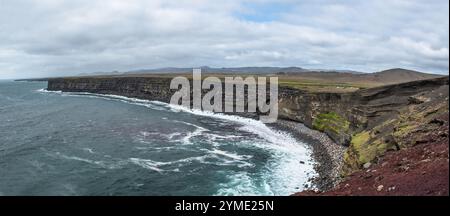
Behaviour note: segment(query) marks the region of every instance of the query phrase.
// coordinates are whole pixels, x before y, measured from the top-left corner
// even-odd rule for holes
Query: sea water
[[[310,179],[316,175],[310,147],[289,134],[270,127],[256,120],[221,114],[216,114],[182,108],[159,102],[135,99],[112,95],[101,95],[85,93],[46,92],[46,82],[26,82],[0,81],[0,195],[202,195],[290,195],[303,189],[305,184],[311,185]]]

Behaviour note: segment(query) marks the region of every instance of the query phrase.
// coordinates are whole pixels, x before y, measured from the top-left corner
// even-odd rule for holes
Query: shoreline
[[[332,141],[330,137],[324,133],[307,127],[307,126],[299,122],[280,119],[275,123],[267,125],[288,133],[297,139],[303,142],[312,148],[312,156],[316,163],[314,167],[319,176],[310,179],[313,185],[305,188],[303,191],[311,190],[314,185],[319,191],[327,191],[336,187],[342,180],[340,171],[343,164],[343,155],[347,148]]]
[[[319,178],[310,179],[305,185],[303,192],[308,189],[326,191],[334,189],[350,190],[350,194],[359,194],[366,189],[373,193],[378,194],[383,191],[383,187],[378,188],[369,183],[374,174],[361,177],[360,187],[352,188],[358,191],[351,191],[351,186],[347,186],[346,182],[358,179],[353,173],[373,171],[370,167],[379,165],[384,168],[380,161],[392,152],[407,152],[410,148],[428,141],[435,144],[437,140],[446,138],[448,144],[448,125],[446,130],[442,129],[448,122],[448,76],[444,77],[407,82],[364,89],[350,94],[328,93],[314,93],[297,90],[287,87],[282,91],[281,110],[279,122],[265,125],[289,133],[299,141],[303,140],[311,148],[310,157],[317,165],[311,168],[315,170]],[[146,78],[142,80],[137,77],[117,78],[83,78],[64,79],[58,78],[48,80],[48,89],[66,92],[90,92],[96,94],[110,94],[121,95],[126,97],[157,101],[168,101],[173,91],[167,88],[167,80]],[[419,177],[415,177],[411,179],[411,188],[422,188],[428,180],[424,180]],[[398,167],[394,167],[379,178],[393,177],[397,175]],[[312,130],[314,120],[318,120],[319,126],[325,133]],[[338,127],[328,128],[320,122],[334,121]],[[255,119],[255,115],[235,113],[229,113],[232,115]],[[447,167],[437,172],[448,174],[448,155],[447,158]],[[386,182],[382,185],[387,192],[392,182]],[[343,156],[347,143],[349,145],[344,163]],[[442,190],[441,186],[437,185],[429,190]],[[435,133],[438,134],[431,141],[427,137]],[[400,194],[410,194],[411,190],[400,193],[400,189],[396,187]],[[447,118],[441,119],[440,114],[446,114]],[[417,159],[411,163],[418,163],[422,159]],[[402,159],[394,158],[393,161],[401,161]],[[424,153],[419,153],[420,157],[425,157]],[[402,185],[401,181],[394,184]],[[339,184],[337,188],[333,187]]]
[[[342,158],[346,149],[347,148],[334,142],[329,136],[322,132],[310,128],[300,122],[290,120],[278,119],[276,123],[266,124],[268,127],[289,133],[292,136],[299,141],[303,142],[312,149],[312,154],[311,156],[315,162],[314,169],[318,175],[317,177],[312,177],[308,180],[312,185],[306,184],[302,191],[307,191],[315,188],[320,191],[327,191],[332,189],[340,183],[340,172],[343,162]],[[250,113],[224,113],[228,115],[235,116],[257,120],[257,115]],[[138,97],[128,97],[130,98],[141,99]],[[48,91],[46,88],[42,90]],[[99,94],[101,95],[109,95],[107,94]],[[80,93],[79,91],[74,93]],[[93,93],[98,94],[100,93]]]

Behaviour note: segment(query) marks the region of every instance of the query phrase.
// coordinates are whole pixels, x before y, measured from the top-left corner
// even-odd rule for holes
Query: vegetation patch
[[[313,122],[313,128],[320,131],[324,132],[325,131],[331,132],[337,134],[344,133],[348,133],[349,131],[350,122],[345,119],[345,118],[334,112],[330,112],[328,113],[324,113],[317,115]]]
[[[396,149],[393,145],[384,141],[383,137],[378,137],[371,132],[373,131],[363,131],[363,132],[355,134],[352,138],[351,144],[344,156],[344,160],[347,166],[353,170],[361,168],[365,163],[372,162],[379,156],[383,154],[390,149]]]

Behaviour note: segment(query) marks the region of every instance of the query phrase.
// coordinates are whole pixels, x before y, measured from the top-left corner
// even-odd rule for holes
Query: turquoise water
[[[315,174],[308,146],[289,135],[268,127],[258,121],[237,117],[186,110],[158,102],[145,101],[115,96],[53,92],[44,91],[47,82],[24,82],[0,81],[0,195],[289,195],[302,189],[304,184]],[[298,161],[308,161],[304,165]]]

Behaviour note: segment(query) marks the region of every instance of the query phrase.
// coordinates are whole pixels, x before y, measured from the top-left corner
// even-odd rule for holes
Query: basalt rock
[[[388,151],[394,151],[417,144],[428,132],[440,124],[435,124],[437,116],[448,111],[448,93],[449,77],[443,77],[435,79],[417,81],[360,90],[349,93],[323,93],[311,92],[287,87],[279,86],[279,118],[303,123],[307,126],[325,132],[338,144],[349,146],[344,158],[345,165],[343,174],[348,174],[363,167],[364,164],[374,162]],[[48,80],[48,90],[55,90],[69,92],[86,92],[102,94],[111,94],[143,99],[168,102],[176,90],[170,90],[171,78],[129,77],[87,77],[85,78],[57,78]]]

